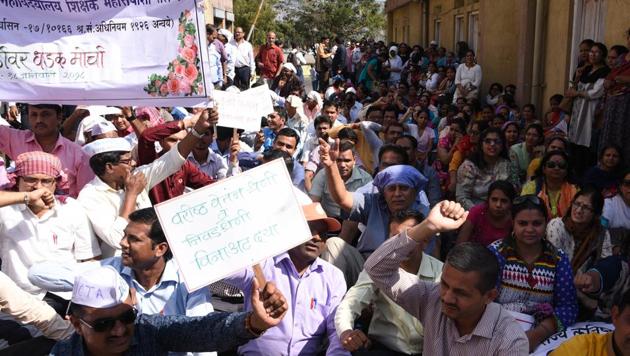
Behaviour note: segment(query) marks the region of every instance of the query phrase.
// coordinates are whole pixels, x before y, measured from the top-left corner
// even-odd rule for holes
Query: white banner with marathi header
[[[551,336],[541,343],[531,355],[534,356],[547,356],[564,342],[565,342],[578,335],[597,333],[601,334],[611,332],[615,329],[612,324],[600,322],[588,322],[583,322],[577,323],[563,331],[555,334]]]
[[[81,104],[177,106],[192,106],[204,103],[211,94],[203,12],[194,0],[0,0],[0,101]]]
[[[171,199],[155,206],[156,211],[174,256],[181,271],[188,291],[196,290],[254,264],[284,252],[310,239],[310,230],[294,193],[290,177],[283,160],[279,159],[182,196]]]

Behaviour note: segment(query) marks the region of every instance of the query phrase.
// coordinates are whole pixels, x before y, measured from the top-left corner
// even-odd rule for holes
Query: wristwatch
[[[200,139],[205,135],[205,131],[204,133],[200,133],[194,128],[192,128],[191,131],[190,131],[193,136]]]

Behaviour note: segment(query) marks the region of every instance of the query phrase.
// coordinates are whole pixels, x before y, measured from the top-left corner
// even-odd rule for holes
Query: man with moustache
[[[0,126],[0,151],[15,160],[21,153],[35,151],[42,151],[56,156],[60,159],[64,172],[67,176],[67,182],[59,187],[59,191],[76,199],[82,187],[95,176],[88,163],[89,157],[82,151],[80,146],[62,136],[59,129],[63,118],[61,105],[49,104],[28,104],[28,123],[31,130],[20,130],[5,126]]]
[[[524,332],[509,312],[493,301],[498,293],[496,287],[499,271],[498,263],[492,259],[492,253],[482,245],[471,243],[463,243],[455,246],[448,254],[442,272],[440,284],[421,280],[416,276],[400,270],[400,264],[409,259],[409,254],[420,244],[425,245],[435,234],[459,228],[465,221],[468,214],[459,204],[451,201],[443,201],[434,207],[423,222],[386,241],[368,259],[365,264],[365,270],[378,288],[390,298],[420,321],[424,327],[424,339],[422,355],[448,355],[452,356],[467,355],[529,355],[529,343]]]
[[[318,258],[326,246],[324,240],[327,232],[339,230],[341,226],[337,220],[327,217],[319,202],[302,206],[302,208],[311,231],[312,239],[286,252],[261,263],[263,274],[268,281],[273,282],[281,293],[287,298],[287,303],[292,306],[284,319],[274,328],[255,340],[251,341],[238,349],[239,355],[317,355],[328,340],[327,355],[350,355],[341,346],[334,325],[334,320],[336,309],[346,291],[346,285],[342,272],[332,265]],[[232,284],[243,290],[247,299],[251,293],[251,286],[254,275],[253,269],[247,269],[227,278],[223,281]],[[251,310],[250,301],[246,299],[247,310]]]
[[[286,313],[288,307],[285,299],[272,283],[267,283],[261,287],[256,279],[252,282],[249,308],[253,311],[242,313],[226,313],[214,312],[200,317],[190,317],[182,315],[138,315],[134,306],[136,302],[136,294],[113,267],[103,266],[80,274],[75,279],[69,311],[69,318],[76,332],[69,338],[56,344],[50,355],[128,355],[132,356],[151,355],[165,356],[169,352],[193,352],[226,351],[261,335],[270,328],[278,325]]]

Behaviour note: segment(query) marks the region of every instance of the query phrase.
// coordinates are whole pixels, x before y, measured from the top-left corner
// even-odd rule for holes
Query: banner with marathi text
[[[203,10],[197,7],[196,0],[0,0],[0,101],[51,103],[120,105],[191,106],[205,102],[211,94],[207,56]]]

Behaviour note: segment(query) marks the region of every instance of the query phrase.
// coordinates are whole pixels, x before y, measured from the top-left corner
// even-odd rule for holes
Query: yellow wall
[[[630,1],[626,0],[608,0],[605,27],[605,35],[604,39],[605,43],[608,47],[618,44],[627,46],[626,35],[625,35],[630,25]]]
[[[422,17],[421,4],[418,2],[412,2],[395,9],[388,14],[388,41],[405,42],[411,45],[420,43],[422,31],[421,28],[421,15]]]
[[[544,66],[543,81],[543,86],[541,94],[541,108],[543,113],[549,109],[548,99],[555,94],[563,94],[567,86],[571,71],[569,67],[571,62],[570,58],[571,54],[572,9],[568,1],[550,1],[547,10],[547,17],[545,33],[546,34],[543,61]]]

